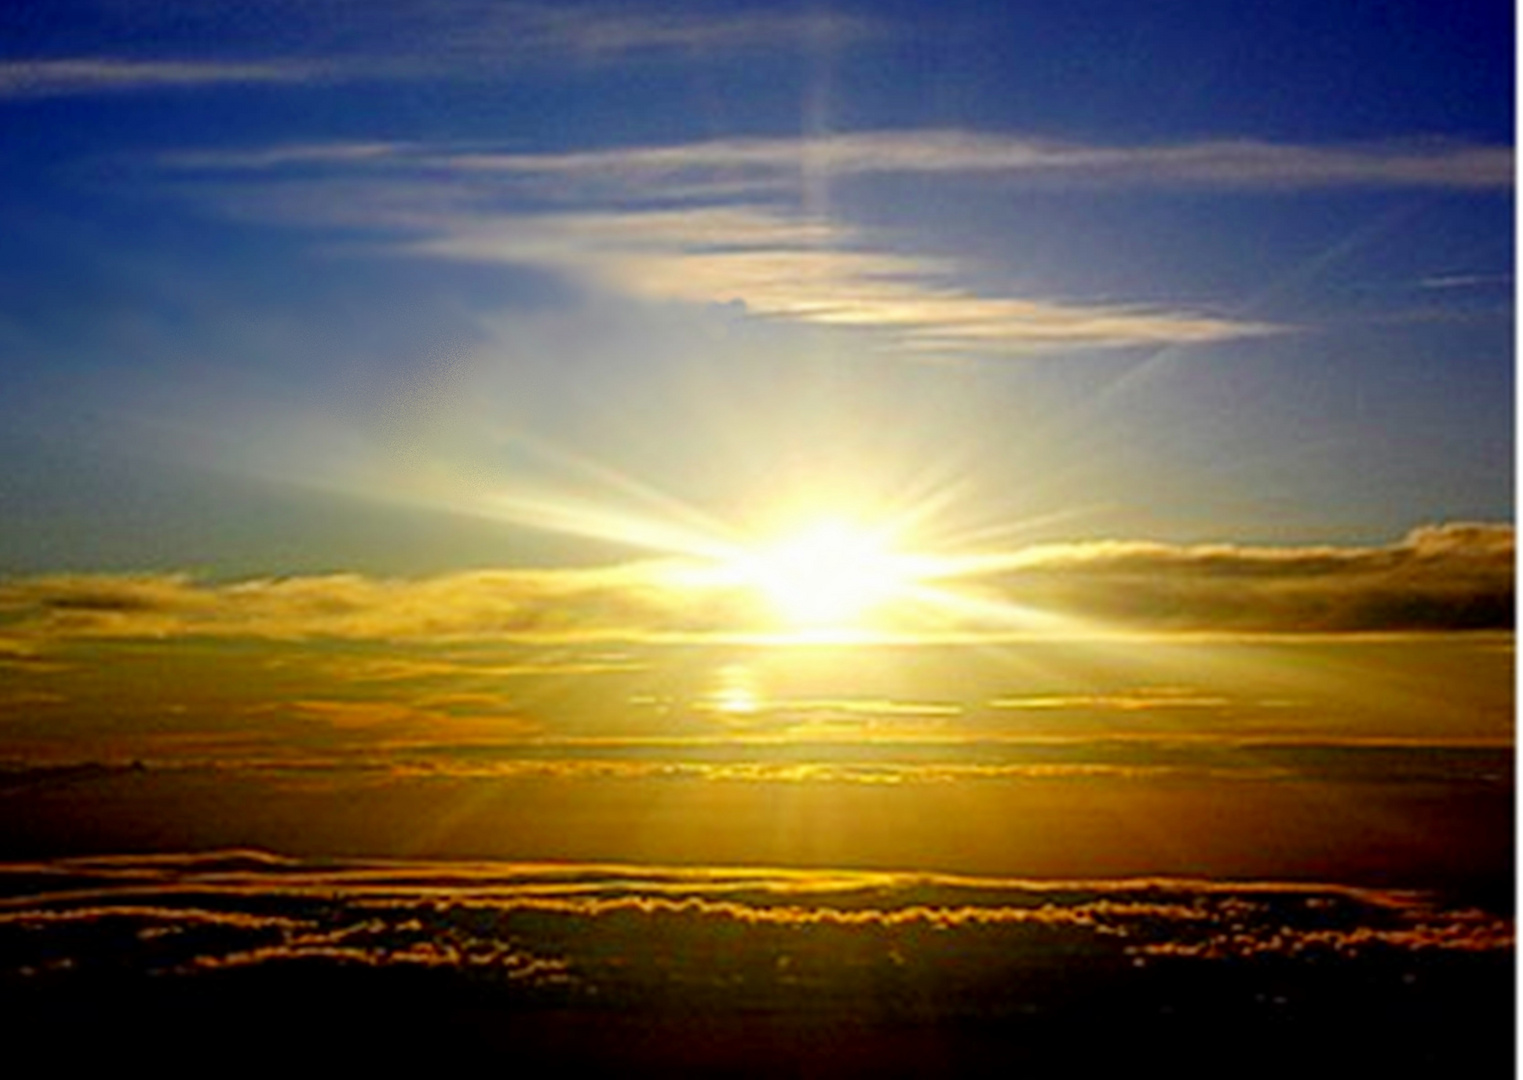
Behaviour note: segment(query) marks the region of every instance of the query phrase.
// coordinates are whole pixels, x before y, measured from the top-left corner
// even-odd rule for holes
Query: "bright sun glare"
[[[745,552],[731,568],[744,584],[757,591],[784,622],[798,630],[838,632],[863,629],[876,610],[907,592],[918,577],[913,561],[894,550],[887,532],[840,519],[827,519]]]

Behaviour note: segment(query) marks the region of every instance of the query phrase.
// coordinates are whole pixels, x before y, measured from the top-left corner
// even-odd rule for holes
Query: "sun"
[[[894,601],[906,597],[920,576],[916,560],[896,551],[889,530],[868,527],[843,518],[826,518],[747,550],[736,558],[729,570],[741,583],[760,594],[779,620],[798,631],[814,634],[855,632],[868,629],[875,614]]]

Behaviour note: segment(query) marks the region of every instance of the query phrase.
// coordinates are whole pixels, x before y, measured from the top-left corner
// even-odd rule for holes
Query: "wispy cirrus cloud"
[[[393,251],[416,256],[533,268],[592,290],[651,301],[740,307],[753,316],[869,334],[878,348],[898,353],[976,356],[1022,355],[1071,348],[1130,348],[1213,342],[1283,332],[1274,324],[1162,304],[1014,296],[967,284],[970,268],[955,258],[898,250],[867,230],[841,220],[824,220],[773,202],[712,201],[712,190],[699,199],[651,199],[649,190],[632,202],[587,196],[575,210],[546,200],[514,187],[523,179],[456,174],[446,183],[435,177],[375,173],[374,167],[396,163],[399,148],[382,144],[300,145],[226,155],[195,153],[165,159],[171,166],[350,170],[347,176],[326,175],[210,189],[211,196],[233,215],[311,227],[380,231]]]
[[[218,54],[148,56],[134,53],[104,53],[16,58],[0,62],[0,98],[61,96],[237,85],[354,81],[496,80],[507,70],[724,55],[776,48],[839,47],[880,35],[883,27],[868,17],[827,13],[702,11],[664,5],[635,11],[619,5],[560,5],[529,3],[426,5],[360,5],[341,3],[263,4],[268,55],[227,54],[227,44],[241,28],[235,18],[196,6],[162,5],[164,10],[140,13],[119,31],[122,40],[152,41],[157,36],[182,36],[187,26],[202,30]]]
[[[737,51],[780,46],[840,46],[882,33],[880,24],[862,15],[821,11],[718,11],[657,6],[643,10],[612,4],[572,5],[510,3],[475,7],[475,19],[464,28],[455,18],[439,28],[441,39],[453,43],[457,51],[490,50],[552,52],[592,58],[672,52],[693,54]]]
[[[1004,353],[1065,346],[1126,347],[1220,340],[1274,332],[1270,325],[1144,305],[1079,303],[989,295],[957,285],[955,268],[948,261],[878,250],[849,226],[807,220],[762,207],[710,207],[684,210],[614,210],[559,214],[465,217],[442,222],[441,234],[406,246],[412,252],[450,258],[544,266],[647,299],[743,305],[752,314],[816,325],[891,333],[894,348],[909,351]]]
[[[1011,181],[1049,180],[1066,184],[1196,186],[1232,188],[1430,187],[1471,189],[1510,188],[1514,180],[1512,148],[1440,140],[1312,145],[1271,142],[1244,138],[1157,144],[1115,145],[1070,142],[1011,134],[948,129],[837,133],[811,138],[734,138],[684,144],[627,147],[556,154],[462,153],[439,156],[433,160],[457,169],[561,177],[583,181],[642,180],[711,174],[747,174],[754,178],[798,176],[802,172],[837,178],[877,175],[974,175]]]
[[[1513,179],[1511,148],[1447,142],[1299,145],[1240,139],[1153,145],[1102,145],[948,128],[793,137],[754,137],[544,153],[500,152],[409,143],[313,143],[164,155],[161,165],[203,173],[259,174],[262,182],[222,189],[231,209],[299,221],[383,229],[408,236],[399,249],[424,256],[534,267],[614,292],[654,300],[743,305],[753,315],[818,326],[879,332],[879,343],[903,352],[966,355],[1014,354],[1084,347],[1119,348],[1214,342],[1274,333],[1285,327],[1186,305],[1016,295],[982,284],[966,261],[905,249],[903,242],[836,215],[828,218],[806,210],[821,185],[894,177],[1017,185],[1196,188],[1260,191],[1357,188],[1509,189]]]
[[[171,59],[140,59],[105,56],[5,61],[0,63],[0,98],[36,97],[263,84],[298,84],[333,76],[335,71],[325,65],[299,60],[272,60],[244,62]]]
[[[742,182],[757,190],[798,183],[801,175],[839,179],[874,176],[963,176],[1018,183],[1045,180],[1064,184],[1188,186],[1246,189],[1373,187],[1428,187],[1462,189],[1506,189],[1514,186],[1513,148],[1439,138],[1315,144],[1282,143],[1246,138],[1143,144],[1084,143],[1010,133],[946,128],[925,128],[779,137],[734,137],[682,143],[634,145],[536,154],[391,143],[383,157],[375,144],[325,143],[166,155],[165,163],[197,168],[264,169],[300,162],[341,164],[353,161],[358,147],[376,162],[470,174],[554,178],[557,183],[656,191],[686,182],[695,187],[728,179],[731,191]]]

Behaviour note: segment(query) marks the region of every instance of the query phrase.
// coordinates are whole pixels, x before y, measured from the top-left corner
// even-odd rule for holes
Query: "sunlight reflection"
[[[707,709],[727,717],[746,718],[758,714],[763,706],[763,700],[758,690],[756,677],[753,669],[740,663],[722,666],[715,674],[714,688],[701,704]]]

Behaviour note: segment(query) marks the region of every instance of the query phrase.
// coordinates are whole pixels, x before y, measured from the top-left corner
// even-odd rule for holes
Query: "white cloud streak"
[[[505,4],[485,7],[476,33],[485,33],[491,42],[519,49],[531,49],[596,57],[669,51],[713,53],[785,45],[817,44],[842,45],[875,34],[875,25],[865,18],[823,12],[799,14],[763,11],[746,14],[722,14],[672,10],[636,12],[615,5],[572,7],[543,4]],[[456,38],[458,45],[469,48],[469,38]]]
[[[962,174],[1086,184],[1123,185],[1144,184],[1247,188],[1387,187],[1506,188],[1513,184],[1513,150],[1444,141],[1313,145],[1280,144],[1248,139],[1215,140],[1157,145],[1110,146],[945,129],[852,133],[809,139],[783,138],[726,139],[664,146],[646,146],[545,155],[483,153],[448,155],[439,160],[453,168],[591,179],[605,178],[646,179],[704,172],[796,175],[804,168],[834,177],[903,174]]]
[[[285,177],[274,197],[311,203],[296,213],[321,219],[325,202],[337,222],[403,229],[422,236],[404,249],[429,256],[538,267],[624,295],[692,303],[737,303],[756,315],[821,326],[882,331],[881,341],[897,351],[952,355],[1005,355],[1076,348],[1154,347],[1214,342],[1274,333],[1286,328],[1183,307],[1012,296],[968,285],[969,268],[947,258],[903,251],[842,220],[822,220],[790,208],[809,185],[893,176],[1025,185],[1277,190],[1410,187],[1484,191],[1511,187],[1514,159],[1510,148],[1443,142],[1304,146],[1239,139],[1142,146],[1106,146],[946,129],[837,134],[818,138],[741,138],[543,154],[450,151],[417,144],[308,144],[168,156],[167,167],[206,170],[309,173],[305,188]]]
[[[423,166],[452,173],[548,178],[556,182],[660,190],[684,180],[699,188],[727,181],[728,190],[763,190],[796,183],[804,173],[836,179],[875,176],[961,176],[995,180],[1109,187],[1142,186],[1266,190],[1427,187],[1463,190],[1506,190],[1515,184],[1515,156],[1511,147],[1438,139],[1311,145],[1270,142],[1246,138],[1135,145],[1091,144],[948,128],[832,134],[818,137],[755,137],[545,153],[437,150],[425,146],[334,143],[169,156],[168,164],[199,168],[264,169],[302,162],[345,164],[362,157],[397,166]]]
[[[278,55],[257,59],[91,55],[23,58],[0,62],[0,98],[62,96],[245,84],[296,84],[316,81],[493,80],[509,69],[647,59],[713,57],[770,48],[839,47],[876,35],[879,29],[871,19],[837,14],[770,12],[744,14],[665,10],[630,11],[615,5],[563,5],[524,3],[390,6],[310,3],[266,10],[266,17],[284,27],[272,37]],[[204,20],[204,12],[144,13],[130,31],[149,41],[162,22]],[[208,32],[226,32],[223,26],[213,23]]]
[[[829,327],[891,331],[893,347],[910,352],[1017,353],[1067,346],[1126,347],[1214,341],[1275,332],[1271,325],[1138,305],[1072,303],[986,295],[955,285],[955,268],[946,260],[874,250],[849,227],[792,217],[761,207],[711,207],[680,210],[639,210],[465,218],[443,221],[442,235],[412,244],[409,250],[433,256],[543,266],[602,284],[626,295],[699,303],[738,303],[754,314]]]

